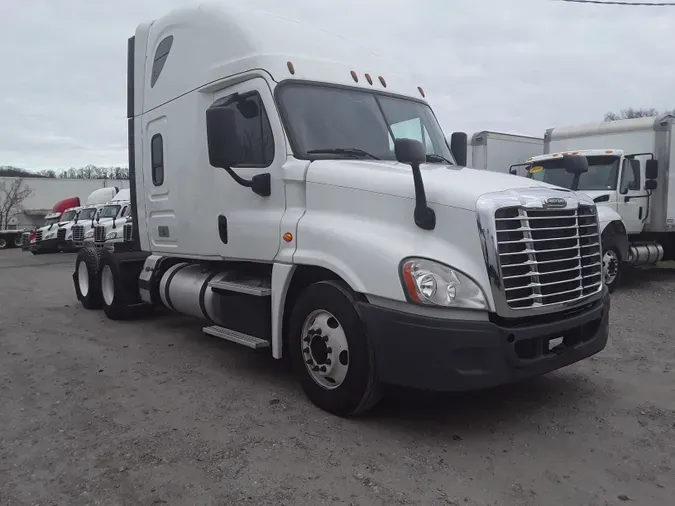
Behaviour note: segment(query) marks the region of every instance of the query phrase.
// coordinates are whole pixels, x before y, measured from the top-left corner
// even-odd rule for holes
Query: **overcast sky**
[[[582,5],[551,0],[246,0],[247,4],[318,24],[351,38],[396,61],[402,71],[410,73],[424,87],[446,133],[461,129],[470,134],[485,129],[541,136],[547,127],[602,120],[605,112],[630,107],[675,108],[675,59],[674,44],[675,8]],[[125,81],[127,40],[138,23],[158,17],[172,7],[194,3],[198,0],[0,0],[0,163],[35,169],[80,166],[90,163],[100,165],[126,165]]]

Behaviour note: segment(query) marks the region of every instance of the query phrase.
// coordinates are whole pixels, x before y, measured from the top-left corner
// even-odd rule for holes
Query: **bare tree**
[[[675,114],[675,109],[669,111],[667,110],[660,113],[657,109],[653,108],[642,109],[640,108],[628,108],[620,111],[620,113],[609,112],[605,114],[604,121],[608,122],[611,121],[615,121],[625,119],[631,119],[645,117],[653,117],[658,116],[661,114]]]
[[[14,217],[23,210],[23,202],[34,192],[31,188],[25,185],[21,178],[16,178],[10,181],[4,181],[0,182],[0,230],[8,228],[10,219]]]

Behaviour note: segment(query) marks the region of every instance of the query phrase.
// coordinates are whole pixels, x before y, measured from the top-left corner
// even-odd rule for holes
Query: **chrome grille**
[[[30,232],[23,232],[21,238],[21,243],[22,247],[25,247],[29,245],[30,243]]]
[[[84,239],[84,226],[82,225],[74,225],[72,228],[72,235],[73,241],[83,241]]]
[[[524,309],[578,301],[599,291],[602,283],[602,274],[600,240],[595,207],[580,204],[577,209],[543,210],[514,206],[498,209],[495,214],[498,255],[506,300],[510,309]]]
[[[43,233],[43,231],[41,230],[37,230],[35,238],[36,242],[38,242],[42,241]]]
[[[94,238],[95,242],[104,242],[105,240],[106,233],[105,228],[105,226],[101,225],[97,225],[94,229]]]
[[[66,236],[66,229],[59,229],[57,232],[57,238],[60,242],[61,241],[65,240]]]
[[[126,223],[123,228],[123,240],[127,242],[131,241],[132,239],[132,223]]]

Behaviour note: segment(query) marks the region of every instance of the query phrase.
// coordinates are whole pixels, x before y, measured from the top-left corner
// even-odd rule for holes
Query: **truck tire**
[[[14,239],[13,243],[15,247],[19,248],[22,247],[22,237],[20,236],[16,236]]]
[[[356,308],[356,298],[346,285],[337,281],[321,281],[308,286],[299,296],[294,305],[289,322],[289,339],[290,353],[294,371],[309,399],[321,409],[341,417],[354,416],[365,412],[376,404],[381,399],[381,389],[376,376],[374,354],[367,337],[364,325]]]
[[[7,242],[4,238],[0,238],[0,249],[6,249],[8,247],[8,243]]]
[[[77,298],[82,304],[84,308],[92,310],[101,308],[101,294],[99,268],[99,254],[97,250],[93,248],[83,248],[77,253],[75,264],[75,271],[73,275],[73,279]]]
[[[100,270],[102,306],[107,318],[114,320],[124,320],[140,316],[150,315],[154,307],[141,301],[137,290],[137,280],[143,263],[119,262],[113,251],[105,249],[101,252],[100,265]]]
[[[603,248],[602,268],[604,275],[605,283],[610,293],[614,292],[619,284],[622,272],[622,264],[619,251],[614,245]]]

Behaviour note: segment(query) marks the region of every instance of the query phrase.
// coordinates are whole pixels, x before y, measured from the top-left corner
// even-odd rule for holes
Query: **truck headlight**
[[[92,230],[87,231],[84,237],[86,238],[90,238],[94,236],[94,229],[90,229]]]
[[[409,300],[422,305],[488,310],[487,300],[482,290],[474,281],[464,274],[450,267],[431,260],[416,258],[408,258],[401,265],[401,275],[403,287]]]
[[[117,232],[115,231],[110,231],[106,236],[106,240],[115,239],[117,238]]]

